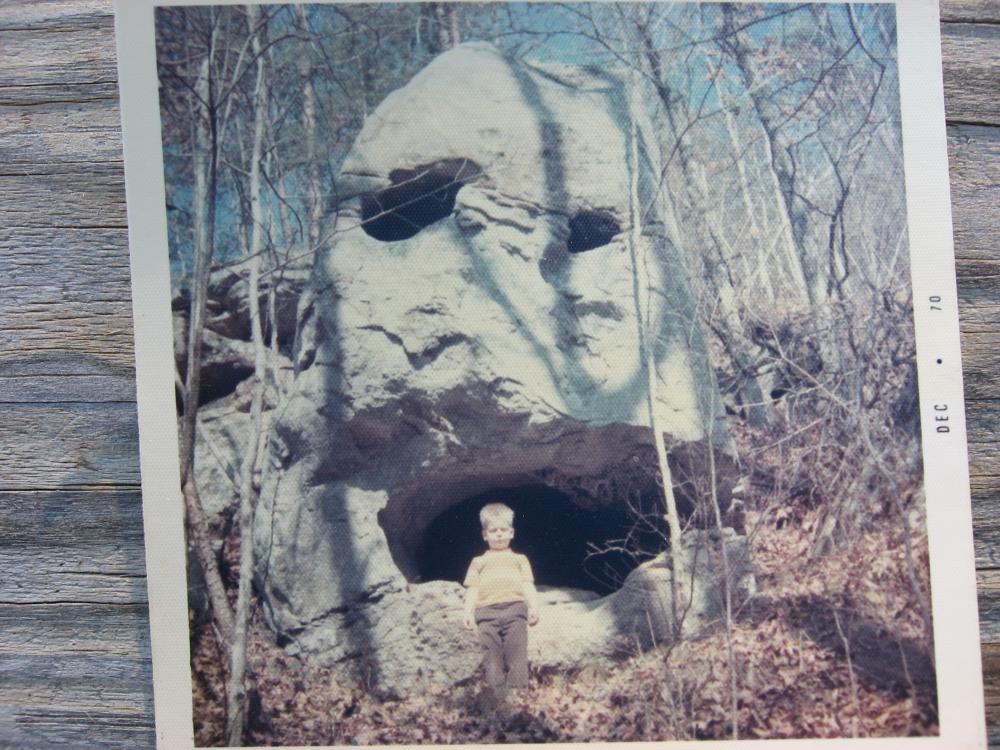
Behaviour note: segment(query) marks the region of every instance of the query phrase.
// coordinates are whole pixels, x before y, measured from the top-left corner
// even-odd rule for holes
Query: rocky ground
[[[748,518],[759,585],[758,595],[735,616],[730,641],[723,623],[700,637],[631,656],[612,669],[579,668],[567,671],[533,671],[531,689],[512,697],[502,715],[483,709],[477,674],[450,688],[428,686],[400,697],[370,687],[363,660],[338,669],[314,669],[279,649],[258,616],[253,623],[249,660],[255,677],[248,745],[547,742],[732,738],[734,715],[739,738],[771,738],[932,735],[937,733],[936,699],[928,645],[906,570],[904,537],[892,512],[875,517],[866,533],[816,559],[805,555],[820,515],[816,509],[791,512],[786,506],[779,512],[751,513]],[[223,745],[224,673],[211,631],[195,625],[192,632],[196,737],[199,745]],[[920,572],[926,569],[926,536],[915,532],[911,539]],[[735,664],[735,713],[733,703],[731,664]]]

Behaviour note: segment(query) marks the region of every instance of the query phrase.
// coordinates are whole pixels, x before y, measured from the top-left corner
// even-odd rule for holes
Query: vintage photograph
[[[938,736],[940,732],[904,156],[895,4],[409,2],[160,6],[153,12],[172,310],[194,734],[197,746],[504,743]]]

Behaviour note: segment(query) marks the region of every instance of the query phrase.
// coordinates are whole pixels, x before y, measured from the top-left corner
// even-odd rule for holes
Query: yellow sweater
[[[533,575],[528,558],[509,549],[501,550],[487,550],[484,554],[473,559],[464,581],[464,586],[468,588],[478,588],[478,596],[474,607],[478,608],[491,605],[524,600],[524,584],[533,582]]]

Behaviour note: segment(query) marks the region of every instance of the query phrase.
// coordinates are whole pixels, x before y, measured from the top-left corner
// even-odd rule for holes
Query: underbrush
[[[502,719],[480,710],[478,674],[450,688],[424,684],[401,696],[369,688],[351,665],[319,669],[281,651],[256,612],[249,637],[248,661],[253,680],[247,743],[259,745],[561,742],[690,739],[906,736],[938,733],[931,641],[915,605],[902,530],[890,509],[873,515],[864,533],[820,556],[808,554],[821,510],[750,512],[748,524],[758,586],[756,595],[734,612],[731,664],[724,622],[674,645],[632,655],[611,668],[588,667],[569,671],[533,670],[531,688],[510,698],[510,714]],[[193,621],[192,632],[196,740],[200,746],[224,744],[224,660],[210,630]],[[927,536],[911,532],[911,550],[926,586]],[[913,528],[923,529],[920,492],[913,492],[906,510],[914,515]]]

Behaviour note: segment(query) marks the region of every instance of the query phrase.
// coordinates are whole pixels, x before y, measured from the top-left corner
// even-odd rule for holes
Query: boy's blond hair
[[[491,522],[496,523],[505,523],[509,526],[513,526],[514,513],[512,509],[504,503],[496,502],[484,505],[479,514],[481,525],[484,530],[488,529]]]

